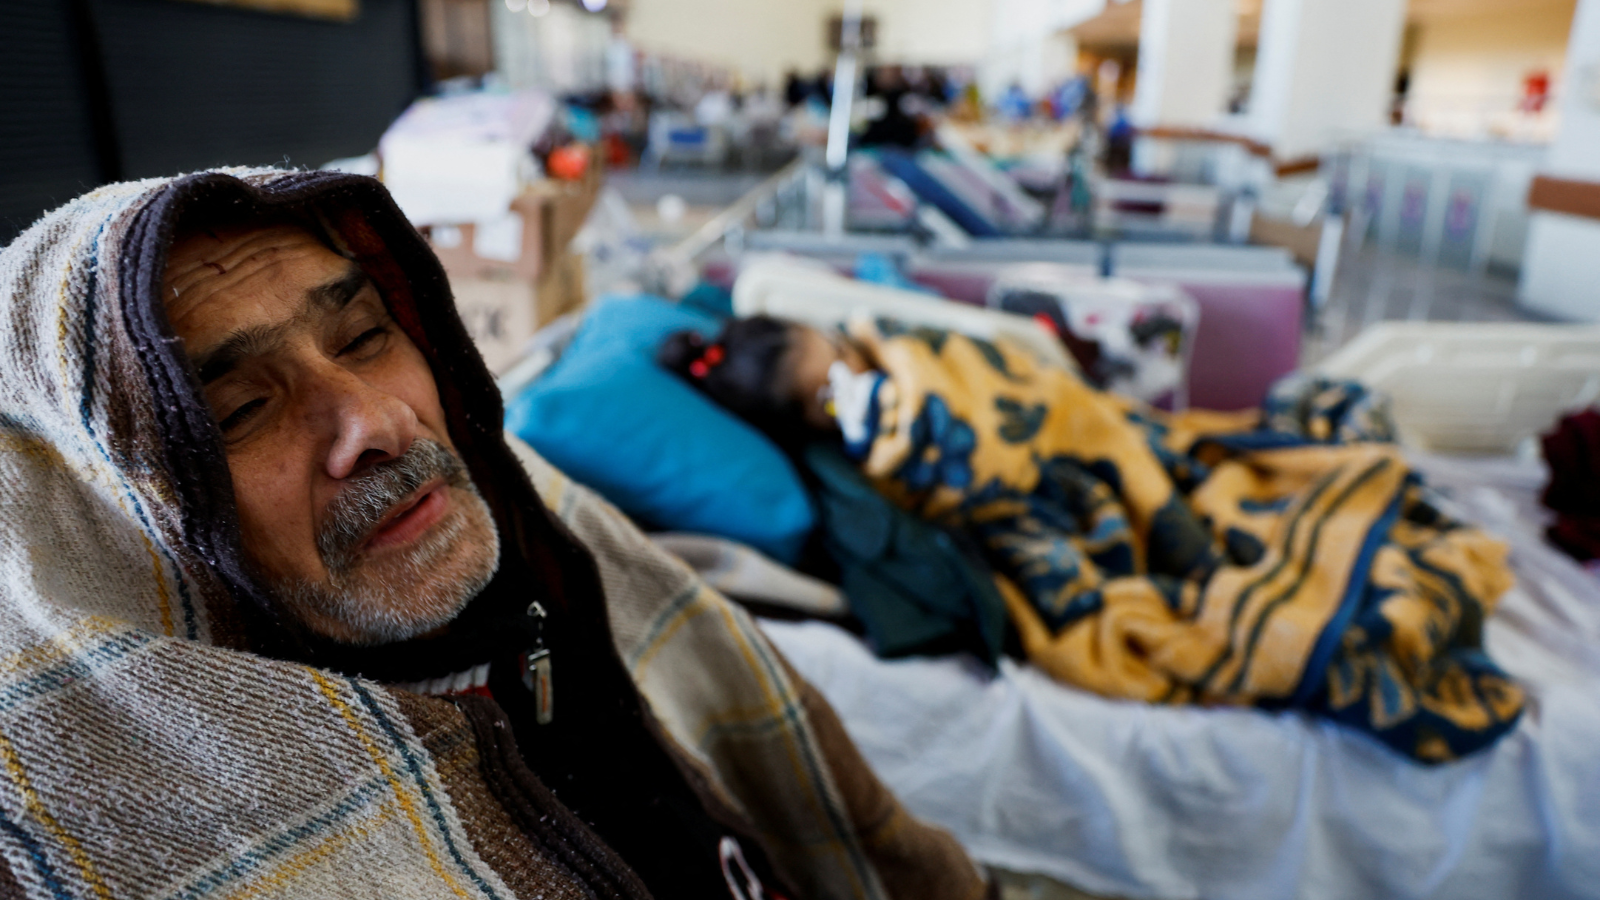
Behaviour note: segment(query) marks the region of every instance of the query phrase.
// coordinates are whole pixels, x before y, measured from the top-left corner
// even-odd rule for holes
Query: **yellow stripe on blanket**
[[[28,816],[39,824],[48,839],[65,851],[77,872],[97,900],[111,900],[112,895],[105,879],[79,840],[52,815],[28,775],[20,756],[9,739],[0,734],[0,763],[9,779],[22,797]]]
[[[334,680],[315,669],[306,668],[307,673],[327,702],[340,716],[357,739],[369,758],[390,786],[394,797],[409,823],[418,848],[422,851],[432,871],[457,898],[468,900],[472,896],[445,867],[435,847],[435,842],[416,807],[417,801],[384,752],[369,734],[360,717],[342,697]]]

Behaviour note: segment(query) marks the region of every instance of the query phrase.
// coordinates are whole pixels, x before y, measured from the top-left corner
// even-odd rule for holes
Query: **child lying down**
[[[668,337],[658,358],[715,400],[789,447],[815,438],[839,441],[876,488],[909,512],[968,533],[983,548],[1029,660],[1059,681],[1115,698],[1153,702],[1295,707],[1364,730],[1418,761],[1442,762],[1482,749],[1516,725],[1524,694],[1482,651],[1482,624],[1511,582],[1503,543],[1440,515],[1392,442],[1355,385],[1321,385],[1260,412],[1164,414],[1090,387],[1069,371],[1043,366],[1016,347],[887,321],[853,323],[847,332],[830,333],[764,316],[732,321],[714,341],[688,331]]]

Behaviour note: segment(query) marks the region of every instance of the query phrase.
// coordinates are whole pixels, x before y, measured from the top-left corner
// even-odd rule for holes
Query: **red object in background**
[[[1600,559],[1600,407],[1564,417],[1554,432],[1542,437],[1543,454],[1551,472],[1551,480],[1542,497],[1545,506],[1557,514],[1557,521],[1547,532],[1551,541],[1579,561]]]
[[[550,176],[561,180],[574,181],[581,180],[588,171],[591,160],[591,153],[588,147],[580,144],[570,144],[552,151],[547,158],[546,169]]]
[[[1541,70],[1530,74],[1524,78],[1523,96],[1519,104],[1519,111],[1534,113],[1542,112],[1550,99],[1551,77],[1549,72]]]
[[[606,166],[611,169],[623,169],[630,168],[633,164],[632,151],[621,135],[612,133],[605,136],[602,144]]]
[[[703,355],[692,363],[689,368],[690,373],[697,379],[705,379],[714,367],[721,364],[725,357],[725,350],[721,344],[713,344],[705,350]]]

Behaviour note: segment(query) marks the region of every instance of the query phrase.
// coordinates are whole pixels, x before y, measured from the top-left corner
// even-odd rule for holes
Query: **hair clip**
[[[721,363],[725,357],[725,351],[721,344],[713,344],[706,349],[702,356],[690,364],[689,373],[698,379],[703,379],[708,376],[712,368]]]

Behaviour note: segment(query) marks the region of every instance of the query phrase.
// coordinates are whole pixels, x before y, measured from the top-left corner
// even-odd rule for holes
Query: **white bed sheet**
[[[1366,736],[1300,714],[1231,709],[1169,708],[1110,701],[1057,684],[1028,667],[1005,662],[995,677],[967,658],[879,661],[849,633],[822,623],[762,623],[776,645],[832,702],[868,760],[914,813],[950,829],[978,860],[1014,871],[1046,874],[1092,892],[1136,898],[1519,898],[1600,897],[1600,582],[1540,541],[1536,491],[1544,476],[1538,465],[1418,458],[1431,483],[1448,491],[1453,511],[1510,539],[1518,582],[1486,629],[1490,652],[1529,691],[1530,701],[1519,728],[1486,753],[1444,767],[1424,767],[1401,758]]]

